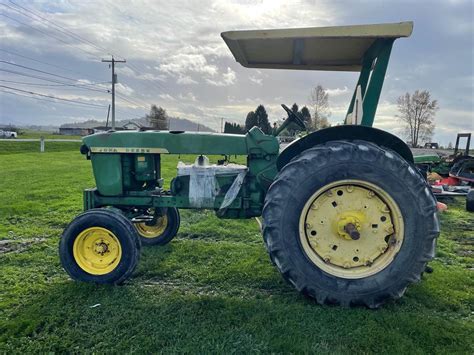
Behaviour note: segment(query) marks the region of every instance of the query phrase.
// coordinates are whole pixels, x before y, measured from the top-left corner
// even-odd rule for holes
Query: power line
[[[35,11],[31,10],[33,9],[26,8],[18,4],[11,0],[9,0],[10,3],[19,8],[27,12],[32,14],[41,19],[40,22],[46,22],[58,28],[54,29],[73,38],[89,45],[93,47],[102,51],[109,52],[106,48],[100,46],[76,34],[70,30],[40,15]],[[21,13],[25,16],[29,16],[27,15]],[[18,10],[14,10],[18,12]],[[51,25],[46,25],[49,26]]]
[[[47,26],[50,27],[49,23],[58,28],[52,28],[61,33],[68,35],[73,38],[89,45],[97,49],[109,52],[106,48],[99,46],[92,42],[59,25],[50,20],[47,19],[36,12],[32,10],[17,4],[13,1],[9,0],[13,5],[41,19],[39,22],[48,22]],[[160,91],[167,91],[162,85],[158,83],[152,82],[153,89]],[[19,10],[7,5],[3,4],[8,7],[24,16],[26,16],[38,22],[38,19],[32,17]],[[125,65],[136,72],[140,75],[145,75],[137,67],[131,64],[127,63]],[[147,87],[152,88],[144,78],[142,84]],[[66,44],[71,45],[63,41],[57,37],[53,36],[55,38]],[[45,32],[39,31],[47,35],[51,35]],[[124,57],[119,54],[117,57]],[[19,20],[13,19],[14,20],[21,23]],[[91,53],[86,51],[86,53],[91,54]],[[23,24],[27,26],[29,25]]]
[[[60,98],[50,95],[46,95],[38,93],[20,89],[14,88],[8,86],[0,85],[1,88],[5,88],[7,89],[29,94],[36,95],[43,97],[52,98],[52,99],[64,101],[87,106],[104,108],[104,106],[102,105],[87,103],[75,100]]]
[[[43,20],[41,23],[45,21],[60,29],[54,28],[59,32],[68,35],[73,38],[77,39],[82,42],[90,45],[97,49],[107,52],[111,52],[109,50],[90,41],[78,35],[62,26],[61,26],[50,20],[38,14],[34,11],[17,4],[13,1],[9,0],[11,3],[27,12],[31,13]],[[143,74],[137,67],[129,63],[126,63],[125,66],[135,71],[139,74]],[[163,86],[158,83],[152,82],[154,89],[158,89],[158,91],[167,90]],[[111,56],[115,56],[123,59],[125,58],[119,54],[121,53],[109,53]],[[17,9],[11,8],[18,12],[25,16],[32,18],[31,16],[26,15]],[[151,87],[147,84],[146,79],[143,84],[149,88]],[[11,6],[5,5],[9,7]]]
[[[51,102],[58,104],[65,104],[67,105],[69,103],[62,102],[58,102],[54,100],[50,99],[33,96],[26,95],[20,94],[13,92],[1,89],[0,88],[0,92],[13,95],[27,98],[37,100]],[[97,109],[98,108],[92,107],[89,108],[93,108]]]
[[[27,77],[54,83],[61,84],[65,86],[74,86],[74,84],[71,84],[63,82],[58,80],[46,78],[40,76],[27,74],[25,73],[10,70],[6,69],[1,69],[0,67],[0,71],[7,72],[11,74],[13,74]],[[104,93],[108,93],[108,90],[104,89],[101,90],[93,88],[78,86],[81,84],[76,84],[79,89]]]
[[[88,76],[88,75],[81,72],[62,67],[54,64],[49,63],[39,60],[20,54],[12,51],[10,51],[3,49],[0,48],[0,51],[23,58],[40,63],[46,65],[57,68],[62,70],[67,71],[78,74],[86,76]]]
[[[45,84],[28,82],[24,82],[14,81],[10,80],[0,79],[0,81],[18,84],[35,86],[48,87],[79,87],[79,88],[93,85],[97,85],[95,84],[49,84]],[[106,84],[110,82],[103,82],[101,83],[96,83],[99,84]]]
[[[41,33],[45,34],[46,36],[51,37],[69,46],[74,46],[74,45],[63,40],[51,34],[34,27],[25,23],[5,14],[1,13],[0,15],[1,15],[10,19],[14,21]],[[79,47],[75,47],[78,49],[85,53],[86,53],[94,57],[97,57],[97,54],[95,53],[90,52]],[[0,4],[1,5],[7,6],[8,5],[2,4]]]
[[[77,81],[78,81],[78,79],[67,77],[61,75],[55,74],[45,71],[22,65],[7,61],[1,60],[0,59],[0,63],[3,63],[19,67],[29,70],[57,77],[68,80]]]
[[[144,102],[140,103],[137,101],[130,98],[128,98],[118,93],[116,93],[116,97],[117,96],[122,99],[134,105],[140,107],[149,109],[148,108],[148,104]]]

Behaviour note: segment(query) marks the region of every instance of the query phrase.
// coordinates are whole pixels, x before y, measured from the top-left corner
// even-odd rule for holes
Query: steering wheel
[[[295,112],[293,111],[284,104],[281,104],[282,108],[286,111],[288,115],[288,119],[291,121],[293,121],[299,126],[303,129],[306,129],[306,125],[304,122],[304,118],[299,114],[301,113]]]

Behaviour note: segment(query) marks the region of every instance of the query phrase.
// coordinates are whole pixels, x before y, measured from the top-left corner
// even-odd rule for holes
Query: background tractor
[[[344,125],[323,129],[296,140],[280,152],[277,136],[290,122],[305,127],[302,118],[282,104],[289,117],[273,135],[266,135],[256,126],[244,135],[156,131],[110,132],[84,137],[81,151],[92,163],[96,187],[84,191],[84,213],[75,218],[64,231],[60,244],[60,258],[65,269],[73,279],[88,282],[119,284],[130,276],[138,262],[141,244],[166,244],[173,238],[179,227],[179,209],[212,209],[221,218],[240,218],[263,217],[263,239],[271,260],[286,280],[299,291],[321,303],[375,307],[387,300],[401,297],[409,284],[419,280],[428,261],[433,258],[439,227],[435,200],[429,186],[414,164],[412,153],[402,140],[372,126],[393,43],[398,38],[411,35],[413,23],[294,29],[223,32],[222,36],[237,61],[245,67],[256,68],[348,71],[360,72]],[[195,164],[178,163],[177,175],[166,190],[160,171],[162,154],[195,154]],[[246,156],[246,165],[230,164],[227,158],[232,155]],[[206,155],[219,155],[225,157],[217,164],[209,164]]]

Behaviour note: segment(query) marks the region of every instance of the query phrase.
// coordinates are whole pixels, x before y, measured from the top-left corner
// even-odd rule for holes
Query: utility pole
[[[115,85],[117,82],[117,76],[115,73],[115,63],[124,63],[127,61],[125,60],[115,60],[113,56],[111,60],[106,59],[102,59],[102,62],[111,63],[112,73],[112,130],[115,131]]]

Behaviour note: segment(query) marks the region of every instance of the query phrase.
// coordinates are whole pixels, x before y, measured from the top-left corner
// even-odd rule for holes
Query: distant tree
[[[431,96],[429,91],[425,90],[421,91],[417,90],[412,94],[408,93],[399,97],[397,100],[398,109],[400,113],[399,118],[405,125],[405,132],[413,147],[417,147],[422,141],[431,141],[434,132],[435,126],[434,120],[436,112],[439,109],[437,100],[431,100]]]
[[[257,126],[258,126],[257,118],[254,111],[250,111],[247,115],[245,122],[245,130],[246,132],[250,130],[252,127]]]
[[[453,149],[453,145],[452,142],[449,142],[448,147],[447,145],[447,149]]]
[[[263,105],[259,105],[256,110],[255,114],[257,125],[264,133],[269,134],[271,133],[271,126],[268,119],[268,115]]]
[[[161,107],[157,107],[156,105],[152,105],[151,108],[150,113],[146,116],[147,120],[152,128],[159,130],[167,130],[168,128],[168,116],[166,112],[166,110]]]
[[[312,121],[311,114],[309,110],[306,106],[303,106],[300,112],[301,116],[304,118],[304,122],[305,122],[307,127],[310,128],[312,125]]]
[[[296,113],[299,111],[299,108],[297,104],[295,103],[294,103],[291,108],[292,111]]]
[[[313,108],[314,113],[312,121],[314,130],[330,127],[328,119],[331,113],[329,107],[329,96],[325,89],[321,85],[317,85],[316,87],[311,90],[310,98],[311,104]]]
[[[224,129],[224,133],[233,134],[244,134],[245,132],[245,127],[242,126],[236,123],[225,122]]]

